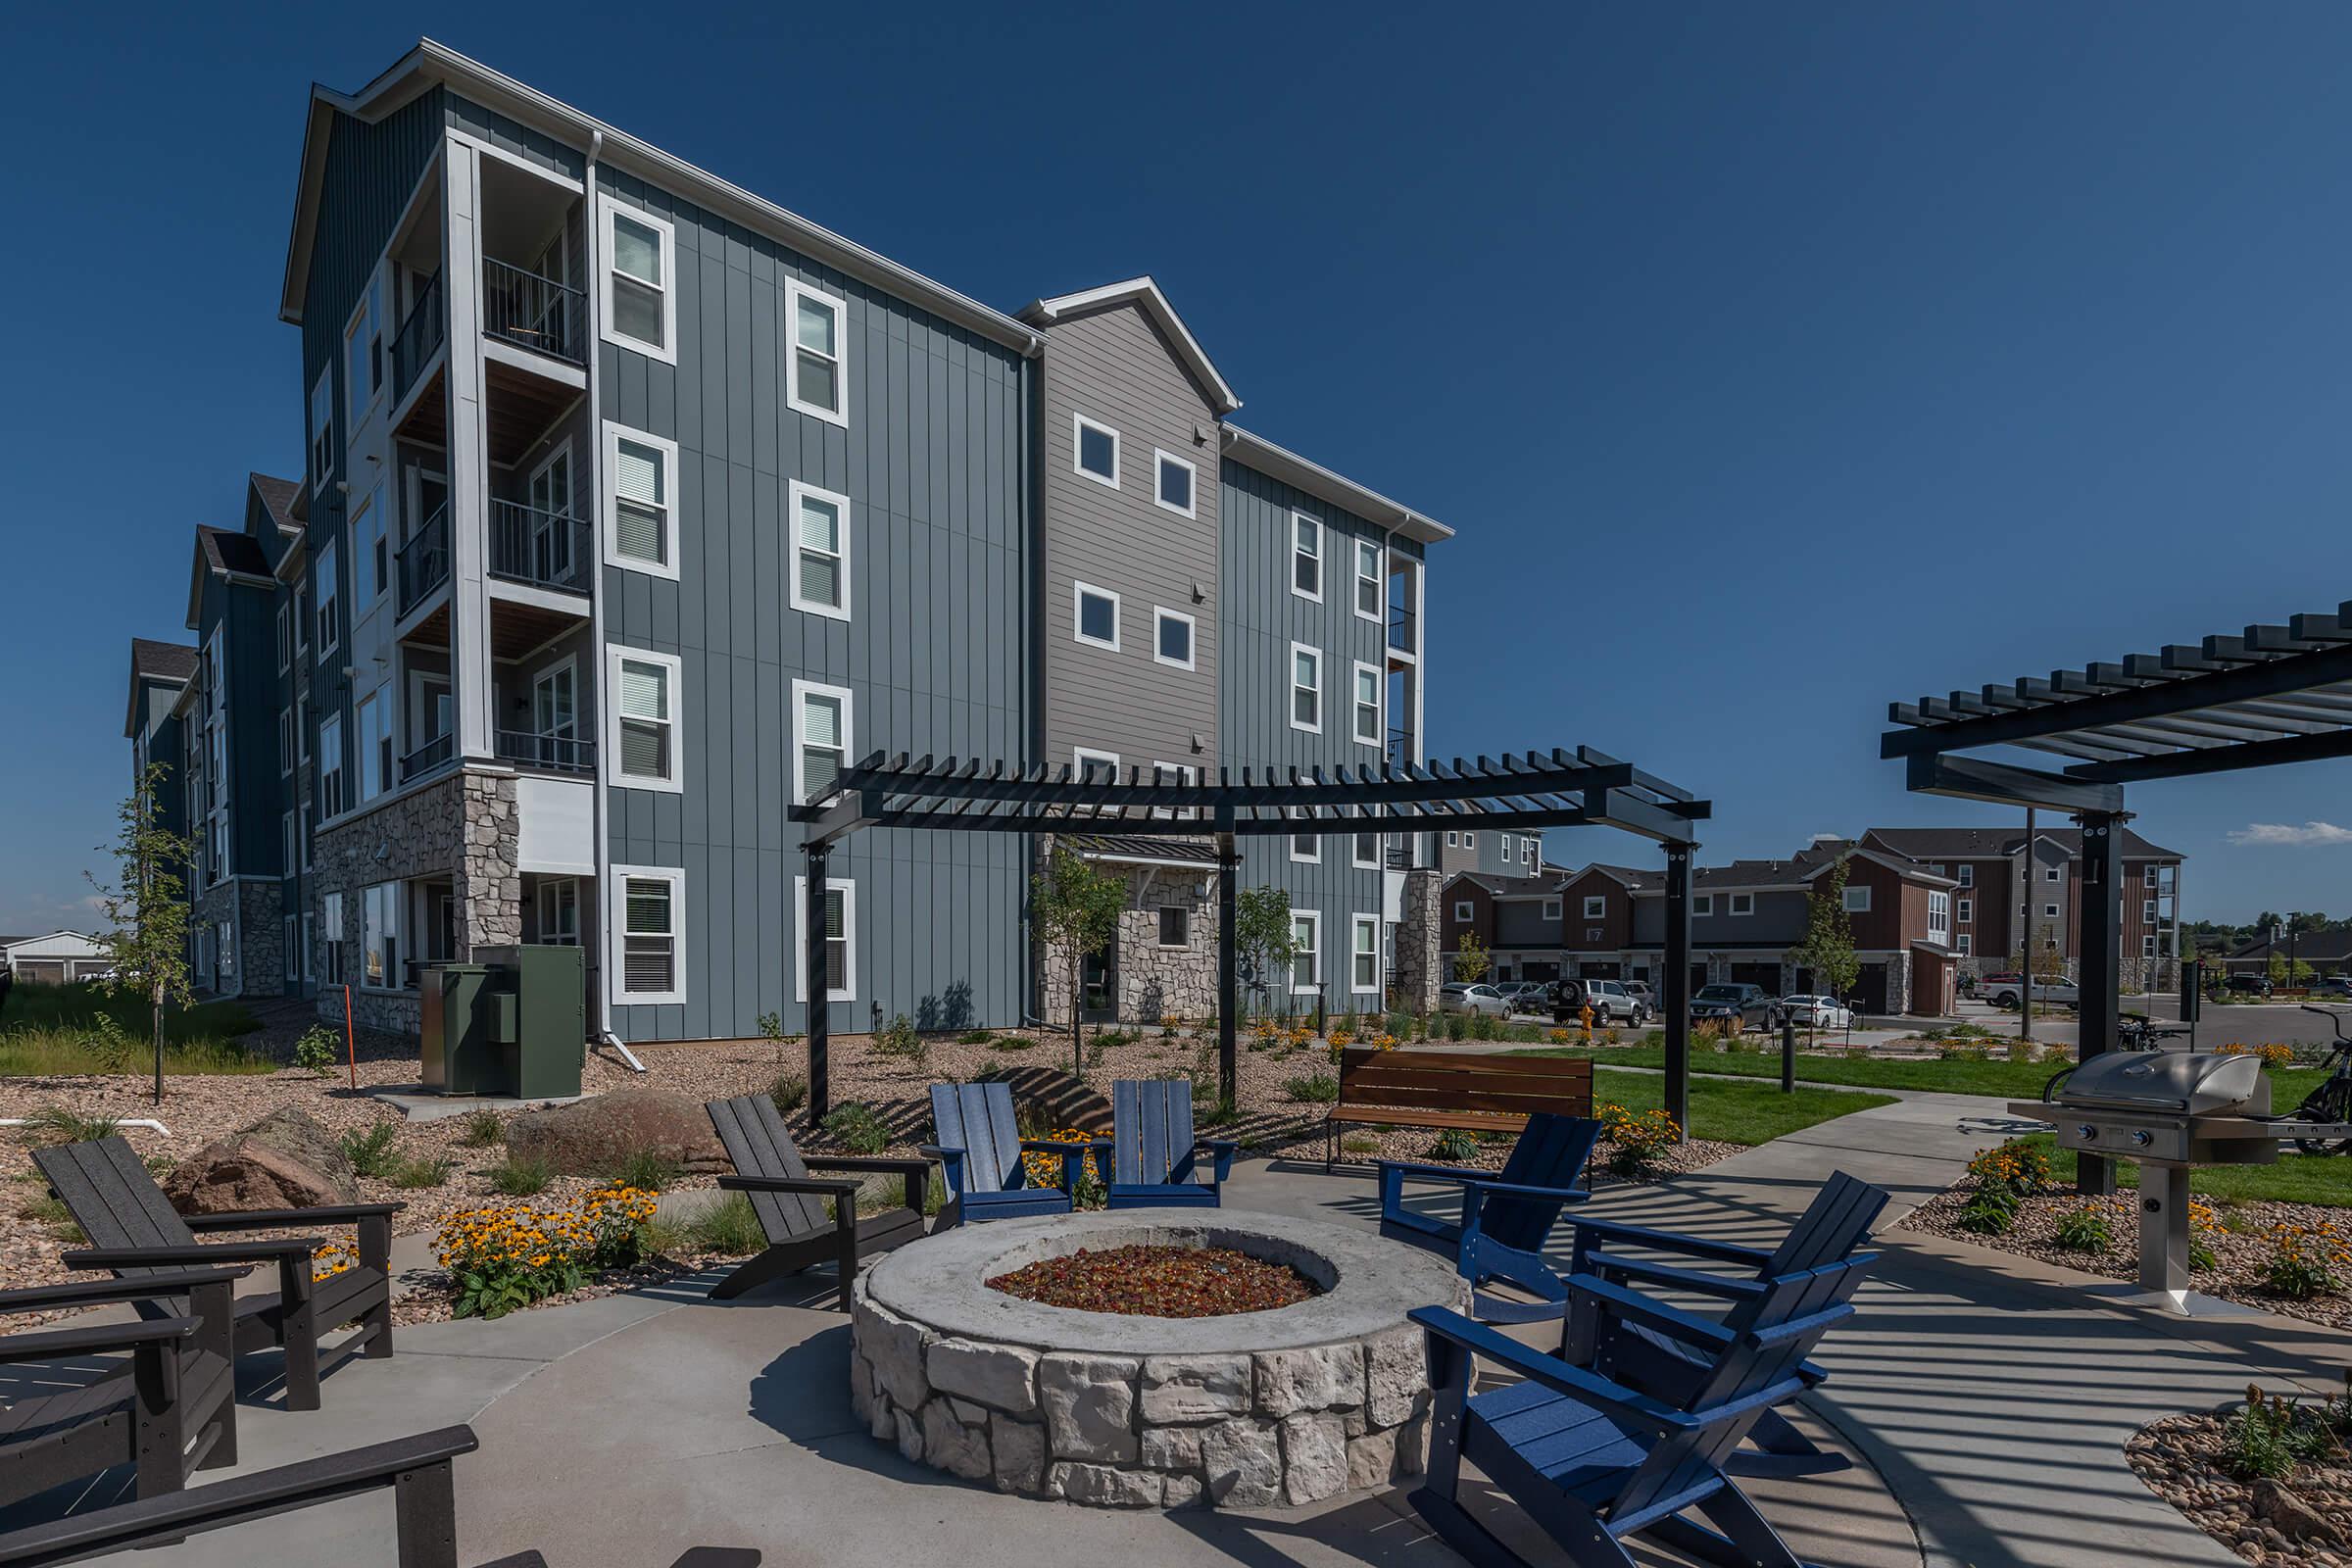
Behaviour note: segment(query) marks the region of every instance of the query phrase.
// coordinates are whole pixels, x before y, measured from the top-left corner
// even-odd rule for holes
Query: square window
[[[1849,912],[1868,912],[1871,907],[1871,889],[1866,886],[1848,886],[1843,891],[1843,907]]]
[[[1074,627],[1076,640],[1114,651],[1120,647],[1119,632],[1120,595],[1083,582],[1074,582]]]
[[[1319,603],[1321,599],[1322,523],[1304,513],[1294,513],[1293,517],[1294,535],[1292,591],[1297,595]]]
[[[794,339],[787,399],[790,408],[846,428],[849,368],[847,359],[846,306],[843,300],[798,281],[787,282],[787,314]]]
[[[1306,644],[1291,643],[1292,681],[1291,727],[1308,733],[1320,733],[1321,653]]]
[[[1473,905],[1466,901],[1457,901],[1453,907],[1453,918],[1458,923],[1470,923],[1473,918]]]
[[[1185,948],[1189,946],[1189,909],[1180,906],[1163,906],[1158,908],[1158,945],[1163,948]]]
[[[1711,916],[1713,912],[1713,896],[1709,894],[1692,895],[1690,902],[1692,916]]]
[[[1196,515],[1194,493],[1195,470],[1192,464],[1167,452],[1155,449],[1156,486],[1154,500],[1157,506],[1189,517]]]
[[[2044,904],[2042,912],[2045,918],[2054,918],[2059,917],[2061,910],[2060,906],[2054,903]]]
[[[796,804],[819,803],[835,793],[840,773],[848,764],[854,734],[854,701],[850,690],[797,679],[791,688],[795,718],[794,798]]]
[[[1606,895],[1599,896],[1584,896],[1582,906],[1584,919],[1592,920],[1606,918]]]
[[[794,609],[847,621],[850,617],[850,562],[851,505],[847,497],[794,480],[789,485],[790,512],[795,523],[791,575],[791,601]]]
[[[2044,881],[2052,883],[2060,882],[2062,875],[2061,867],[2049,866],[2044,868]]]
[[[1729,914],[1735,916],[1752,915],[1754,908],[1754,896],[1750,893],[1731,893],[1729,897]]]
[[[1155,635],[1154,658],[1158,663],[1188,670],[1196,669],[1194,649],[1195,621],[1193,615],[1154,607]]]
[[[611,481],[605,505],[605,560],[610,565],[678,579],[676,483],[679,452],[674,442],[609,421],[604,425],[607,466]]]
[[[607,340],[672,365],[676,364],[674,233],[670,223],[649,213],[624,208],[608,198],[601,203],[604,269],[602,279],[602,333]]]
[[[1557,921],[1563,918],[1564,901],[1558,898],[1545,898],[1541,901],[1540,909],[1540,918],[1545,921]]]
[[[1110,427],[1092,420],[1081,415],[1073,414],[1073,471],[1114,489],[1119,488],[1119,433]]]

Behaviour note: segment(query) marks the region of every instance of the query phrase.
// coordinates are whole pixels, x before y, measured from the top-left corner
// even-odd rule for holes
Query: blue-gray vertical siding
[[[1385,670],[1385,623],[1360,618],[1353,612],[1353,544],[1360,537],[1386,543],[1386,534],[1367,520],[1227,458],[1221,463],[1221,559],[1219,708],[1219,760],[1238,782],[1242,767],[1375,766],[1383,752],[1352,740],[1350,697],[1353,662],[1360,661]],[[1362,1010],[1379,1001],[1350,996],[1348,968],[1350,916],[1383,913],[1381,871],[1351,866],[1351,843],[1344,832],[1324,837],[1319,864],[1292,861],[1287,839],[1243,839],[1242,884],[1286,888],[1295,907],[1320,910],[1321,971],[1334,1010]],[[1322,650],[1324,672],[1321,734],[1304,733],[1290,727],[1290,646],[1295,640]],[[1292,592],[1292,520],[1297,510],[1324,523],[1322,601],[1318,605]]]
[[[682,661],[684,792],[610,790],[607,831],[613,862],[684,869],[685,1002],[612,1009],[616,1025],[630,1039],[749,1035],[766,1010],[803,1029],[807,1013],[793,999],[801,830],[786,818],[792,780],[790,691],[796,677],[854,691],[854,749],[1026,760],[1029,729],[1026,497],[1031,370],[1019,357],[622,173],[599,169],[600,189],[675,225],[678,345],[675,367],[600,343],[600,415],[679,444],[679,581],[607,566],[601,576],[608,642],[674,654]],[[936,1023],[1016,1024],[1022,1010],[1024,845],[1004,835],[872,833],[855,834],[828,872],[857,886],[857,1001],[833,1005],[832,1028],[864,1029],[872,1005]],[[851,418],[846,430],[786,407],[785,281],[797,276],[846,301]],[[794,477],[849,496],[852,504],[852,619],[845,623],[789,608],[787,486]]]

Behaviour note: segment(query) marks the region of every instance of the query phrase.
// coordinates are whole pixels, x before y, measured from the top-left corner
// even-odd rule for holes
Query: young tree
[[[1237,965],[1254,987],[1268,986],[1277,972],[1287,974],[1295,956],[1295,936],[1289,893],[1285,890],[1263,885],[1236,891],[1235,950]],[[1286,982],[1282,991],[1287,999],[1289,988]]]
[[[1850,918],[1843,902],[1848,873],[1847,863],[1841,859],[1822,878],[1808,899],[1807,935],[1793,953],[1796,963],[1812,971],[1816,991],[1841,1000],[1846,997],[1861,972]]]
[[[157,805],[170,770],[166,763],[152,763],[136,778],[133,792],[119,808],[120,830],[114,843],[98,847],[117,861],[111,885],[89,877],[99,894],[107,927],[98,938],[112,961],[107,992],[142,995],[150,1004],[154,1070],[153,1097],[159,1105],[163,1097],[164,1022],[167,1004],[190,1001],[190,972],[187,957],[189,911],[180,870],[192,860],[192,842],[160,826]]]
[[[1455,980],[1465,984],[1478,982],[1485,978],[1491,968],[1491,956],[1475,933],[1465,933],[1455,955],[1452,965]]]
[[[1083,1068],[1081,1018],[1085,960],[1106,950],[1116,938],[1118,919],[1127,900],[1124,880],[1097,869],[1092,863],[1057,841],[1051,854],[1046,870],[1032,877],[1031,915],[1039,941],[1068,964],[1074,1074]]]

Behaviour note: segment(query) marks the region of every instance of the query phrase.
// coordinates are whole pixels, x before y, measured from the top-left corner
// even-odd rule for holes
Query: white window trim
[[[339,554],[336,541],[330,538],[321,546],[317,564],[317,574],[319,590],[313,595],[314,613],[321,618],[326,631],[318,640],[318,656],[322,660],[339,647],[341,618],[340,612]]]
[[[677,443],[611,419],[603,422],[603,472],[608,476],[617,473],[617,445],[624,439],[654,448],[662,454],[665,497],[663,507],[664,547],[662,564],[650,563],[622,553],[617,548],[617,487],[608,479],[604,484],[600,511],[604,560],[607,565],[679,581],[679,521],[681,477]]]
[[[1754,897],[1753,893],[1735,892],[1728,895],[1728,915],[1735,917],[1752,916],[1754,912]]]
[[[683,720],[685,709],[681,659],[677,656],[612,643],[608,648],[604,747],[606,759],[605,779],[609,787],[683,794],[685,753]],[[668,670],[669,727],[669,775],[663,779],[621,772],[621,665],[623,661],[660,665]]]
[[[1353,540],[1354,572],[1351,587],[1369,579],[1374,585],[1375,612],[1367,612],[1362,609],[1360,591],[1350,605],[1356,617],[1385,626],[1386,620],[1387,595],[1382,577],[1377,573],[1367,578],[1362,568],[1364,552],[1369,549],[1374,554],[1376,565],[1385,564],[1386,551],[1381,545],[1367,539]]]
[[[1073,411],[1072,419],[1072,470],[1076,475],[1114,490],[1120,489],[1122,438],[1115,428]],[[1112,472],[1106,477],[1084,466],[1081,461],[1080,432],[1089,428],[1109,436],[1112,444],[1111,460]]]
[[[293,647],[291,638],[293,615],[293,609],[290,599],[276,606],[275,615],[276,635],[276,669],[281,675],[291,668]]]
[[[846,1002],[858,1000],[858,958],[857,908],[857,885],[856,880],[827,877],[826,891],[841,891],[845,947],[844,988],[827,990],[826,1002]],[[808,1004],[806,934],[799,929],[807,920],[807,877],[794,877],[795,983],[794,1002]]]
[[[2157,901],[2149,899],[2142,901],[2142,924],[2154,925],[2157,920]]]
[[[1582,918],[1586,920],[1602,919],[1606,916],[1606,895],[1583,895],[1582,909]]]
[[[1154,906],[1154,945],[1160,951],[1188,951],[1191,945],[1190,930],[1192,911],[1190,906],[1161,904]],[[1183,914],[1186,926],[1186,942],[1172,945],[1164,940],[1162,918],[1168,909],[1174,909]]]
[[[1456,923],[1470,923],[1474,918],[1474,905],[1468,901],[1456,901],[1453,906],[1453,918]]]
[[[1309,853],[1300,854],[1297,843],[1299,833],[1295,829],[1285,839],[1288,857],[1292,862],[1320,864],[1322,860],[1322,834],[1318,831],[1307,834],[1313,839],[1314,849]],[[1309,808],[1292,808],[1290,813],[1295,820],[1306,822],[1311,829],[1317,827],[1319,822]]]
[[[1349,972],[1348,978],[1350,995],[1377,995],[1381,993],[1381,962],[1382,958],[1380,917],[1374,913],[1355,911],[1349,916],[1349,944],[1347,955]],[[1369,955],[1372,959],[1373,977],[1369,985],[1357,983],[1355,977],[1356,958],[1363,956],[1356,947],[1357,938],[1366,926],[1370,926],[1374,940]]]
[[[339,340],[344,386],[347,433],[355,433],[372,412],[383,391],[385,376],[379,373],[371,375],[374,382],[364,405],[355,395],[356,389],[350,385],[353,341],[365,318],[381,342],[385,336],[372,317],[378,301],[377,272],[371,270],[361,291],[359,300],[348,318]],[[387,366],[370,368],[389,369]]]
[[[1289,542],[1289,584],[1292,595],[1318,604],[1323,602],[1323,587],[1327,574],[1326,527],[1321,519],[1301,511],[1293,511]],[[1315,538],[1316,589],[1311,594],[1298,587],[1297,562],[1300,554],[1298,527],[1301,521],[1312,526]]]
[[[1291,729],[1300,732],[1320,735],[1323,731],[1322,718],[1325,708],[1322,674],[1324,666],[1324,651],[1309,644],[1295,641],[1290,643],[1286,671],[1286,715]],[[1314,658],[1315,681],[1312,688],[1316,696],[1314,724],[1301,723],[1297,716],[1296,695],[1302,689],[1297,677],[1298,658],[1302,652]]]
[[[1845,911],[1851,913],[1870,913],[1872,889],[1867,886],[1849,886],[1844,889],[1841,902]]]
[[[1305,909],[1294,907],[1292,911],[1295,933],[1298,920],[1304,920],[1310,923],[1311,935],[1305,951],[1310,960],[1310,982],[1302,987],[1297,981],[1297,951],[1292,958],[1291,995],[1316,995],[1317,985],[1324,977],[1321,956],[1321,911],[1317,909]]]
[[[2153,933],[2142,936],[2142,959],[2152,959],[2160,956],[2158,939]]]
[[[314,426],[309,457],[312,468],[309,476],[311,492],[315,498],[324,490],[329,476],[334,470],[336,449],[333,389],[334,366],[331,362],[323,367],[312,389],[311,411]]]
[[[1380,750],[1385,750],[1385,726],[1383,710],[1385,705],[1385,683],[1379,666],[1355,660],[1351,662],[1350,699],[1350,733],[1356,744]],[[1356,677],[1367,673],[1373,676],[1374,699],[1371,706],[1374,736],[1367,740],[1356,727],[1364,706],[1356,694]]]
[[[1973,865],[1963,863],[1957,867],[1956,880],[1961,887],[1970,887],[1974,886]]]
[[[795,678],[791,686],[788,717],[794,805],[807,804],[803,717],[806,698],[812,696],[834,698],[840,702],[843,764],[846,768],[858,756],[855,741],[855,695],[849,688]]]
[[[850,354],[851,335],[846,301],[841,297],[797,279],[787,279],[784,321],[785,343],[785,386],[788,408],[847,429],[852,393]],[[836,412],[803,400],[798,396],[797,356],[800,350],[797,334],[798,305],[803,296],[831,306],[836,323],[835,344],[836,390],[840,408]]]
[[[1152,652],[1154,662],[1163,665],[1193,671],[1197,669],[1197,621],[1193,614],[1153,606],[1153,631]],[[1166,657],[1161,650],[1160,625],[1165,620],[1181,621],[1187,628],[1187,659],[1180,661]]]
[[[1109,770],[1109,782],[1117,782],[1118,770],[1122,764],[1120,755],[1087,747],[1074,747],[1072,755],[1072,781],[1083,784],[1088,781],[1088,763],[1104,763]]]
[[[1958,956],[1964,957],[1972,956],[1972,939],[1970,934],[1966,932],[1960,932],[1955,939],[1955,950]]]
[[[1705,894],[1694,894],[1690,896],[1690,912],[1692,916],[1712,916],[1714,912],[1714,896],[1710,893]]]
[[[1973,923],[1973,898],[1963,898],[1956,901],[1956,921],[1961,924]]]
[[[672,366],[676,364],[678,275],[674,227],[670,221],[641,208],[622,203],[610,196],[600,196],[598,207],[600,336],[603,340]],[[660,237],[662,280],[661,285],[663,344],[657,346],[624,334],[615,325],[612,279],[615,272],[613,220],[616,213],[657,231]]]
[[[846,622],[852,620],[852,561],[854,536],[852,502],[844,495],[795,479],[788,484],[788,547],[790,551],[790,601],[793,609]],[[802,545],[800,522],[803,501],[810,498],[833,505],[839,520],[838,542],[840,604],[839,608],[805,598],[802,589]]]
[[[1375,825],[1378,819],[1369,817],[1369,813],[1359,808],[1357,815],[1366,819],[1365,824],[1356,828],[1350,835],[1350,865],[1358,869],[1382,869],[1382,852],[1384,837]],[[1367,859],[1357,853],[1361,840],[1368,834],[1372,838],[1374,847],[1372,858]]]
[[[617,864],[610,866],[606,910],[608,1004],[612,1007],[678,1004],[687,1001],[687,923],[684,896],[686,874],[683,868]],[[659,993],[625,991],[626,889],[629,879],[662,880],[670,884],[672,961],[672,990]]]
[[[1123,613],[1122,598],[1118,593],[1079,580],[1073,579],[1073,638],[1078,643],[1116,652],[1120,650]],[[1107,640],[1095,637],[1084,631],[1083,601],[1089,595],[1108,600],[1113,610],[1112,636]]]
[[[2061,918],[2061,906],[2056,904],[2044,904],[2042,914],[2043,918]]]
[[[1197,518],[1198,474],[1193,463],[1163,449],[1153,448],[1152,498],[1156,507],[1189,518]],[[1178,507],[1166,501],[1161,493],[1161,470],[1166,464],[1182,467],[1188,474],[1187,492],[1190,504]]]

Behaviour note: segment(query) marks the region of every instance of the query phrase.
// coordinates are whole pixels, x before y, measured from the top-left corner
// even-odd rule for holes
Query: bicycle
[[[2148,1015],[2139,1013],[2126,1013],[2120,1018],[2117,1029],[2118,1045],[2122,1050],[2151,1052],[2161,1050],[2164,1041],[2187,1034],[2189,1029],[2183,1025],[2156,1025]]]
[[[2338,1124],[2352,1122],[2352,1038],[2346,1038],[2342,1013],[2304,1003],[2303,1009],[2328,1018],[2336,1038],[2326,1063],[2329,1075],[2293,1111],[2295,1119]],[[2296,1138],[2296,1146],[2306,1154],[2332,1152],[2352,1154],[2352,1137],[2333,1142],[2321,1138]]]

